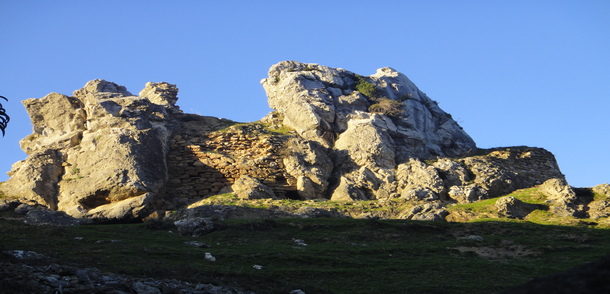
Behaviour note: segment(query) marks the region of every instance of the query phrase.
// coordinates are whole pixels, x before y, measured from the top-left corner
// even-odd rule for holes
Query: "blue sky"
[[[295,60],[343,68],[362,75],[373,75],[377,68],[389,66],[405,74],[423,91],[454,117],[482,148],[522,145],[542,147],[554,153],[571,186],[584,187],[610,182],[610,128],[608,122],[610,97],[610,0],[501,1],[391,1],[284,1],[49,1],[0,0],[0,94],[11,100],[1,102],[12,118],[5,137],[0,137],[0,181],[4,181],[13,163],[26,157],[17,141],[31,133],[32,127],[20,101],[29,98],[40,98],[51,92],[70,94],[90,80],[100,78],[119,83],[136,95],[148,81],[175,83],[180,90],[178,105],[186,112],[247,122],[260,119],[270,111],[260,80],[266,77],[270,66],[282,60]]]

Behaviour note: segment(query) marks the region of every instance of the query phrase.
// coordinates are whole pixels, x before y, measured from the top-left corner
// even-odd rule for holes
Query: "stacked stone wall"
[[[223,130],[194,132],[187,124],[183,124],[181,131],[173,136],[170,142],[170,149],[167,162],[169,175],[166,191],[167,198],[189,202],[220,193],[235,182],[241,175],[247,175],[257,178],[272,189],[278,197],[285,197],[295,190],[296,180],[286,173],[282,158],[285,140],[283,136],[270,134],[260,125],[252,124],[231,126]]]

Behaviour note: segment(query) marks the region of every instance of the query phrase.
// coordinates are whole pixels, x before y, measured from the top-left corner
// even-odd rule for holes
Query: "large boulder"
[[[360,119],[354,119],[349,121],[346,131],[342,133],[336,141],[333,156],[335,160],[335,168],[334,177],[339,179],[339,185],[333,192],[331,199],[377,199],[388,198],[394,191],[395,148],[392,138],[387,134],[388,123],[381,115],[361,113]],[[346,183],[354,183],[346,187]]]
[[[247,175],[242,175],[231,187],[235,194],[241,199],[247,200],[250,199],[255,199],[276,198],[273,190],[254,177]]]
[[[55,150],[68,148],[78,145],[86,128],[87,115],[85,111],[83,102],[77,98],[64,95],[57,93],[51,93],[44,97],[39,99],[32,98],[27,99],[22,102],[26,109],[33,125],[33,133],[20,141],[21,148],[28,154],[39,152],[49,149]]]
[[[195,217],[190,218],[186,218],[175,221],[174,224],[181,235],[187,235],[196,237],[199,236],[204,235],[216,229],[214,222],[210,218]]]
[[[498,211],[498,213],[509,218],[513,218],[522,219],[524,218],[533,211],[537,209],[538,205],[526,203],[512,196],[500,197],[496,202],[495,206]]]
[[[359,117],[349,121],[347,129],[341,133],[335,143],[334,147],[340,164],[355,167],[370,167],[392,169],[396,167],[395,156],[395,144],[388,132],[393,126],[391,120],[387,120],[381,115],[377,114],[359,113]]]
[[[165,159],[169,149],[168,143],[174,124],[167,110],[174,108],[177,90],[174,85],[163,83],[149,83],[142,92],[149,97],[134,96],[122,86],[103,80],[94,80],[87,83],[84,88],[75,91],[72,97],[55,93],[50,94],[40,99],[28,99],[23,102],[34,126],[33,133],[21,141],[22,148],[29,156],[24,161],[16,163],[9,174],[11,178],[1,187],[6,194],[24,197],[77,217],[106,218],[139,218],[149,212],[145,207],[163,190],[167,179],[167,167]]]

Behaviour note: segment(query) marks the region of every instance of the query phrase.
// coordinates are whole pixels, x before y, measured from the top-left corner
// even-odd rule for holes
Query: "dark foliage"
[[[1,130],[3,137],[5,134],[5,130],[7,126],[10,119],[9,115],[7,114],[1,103],[0,104],[0,132]],[[9,100],[6,97],[2,96],[0,96],[0,97],[1,98],[7,101]]]

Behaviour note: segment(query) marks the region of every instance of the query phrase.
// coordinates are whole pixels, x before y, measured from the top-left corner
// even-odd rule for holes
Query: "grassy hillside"
[[[260,293],[287,293],[291,290],[301,289],[307,293],[498,293],[536,277],[560,271],[610,254],[610,234],[607,230],[582,227],[544,225],[522,222],[499,222],[495,221],[468,223],[421,222],[400,220],[323,219],[229,220],[218,230],[201,237],[180,236],[169,226],[153,229],[150,224],[106,225],[63,227],[27,226],[18,221],[6,219],[11,215],[5,212],[0,223],[0,243],[3,249],[33,250],[66,263],[97,268],[109,272],[239,286]],[[201,248],[185,244],[189,241],[196,241],[208,245]],[[205,259],[206,251],[217,259],[213,262]]]
[[[221,223],[219,229],[207,235],[198,237],[180,236],[171,223],[125,224],[64,227],[30,226],[24,224],[11,212],[0,212],[0,250],[32,250],[51,257],[58,262],[84,267],[96,267],[103,271],[138,276],[178,279],[193,282],[233,286],[262,293],[287,293],[297,288],[309,293],[499,293],[535,278],[562,271],[610,255],[610,234],[607,221],[557,217],[548,212],[545,196],[535,188],[518,190],[509,195],[527,203],[538,204],[540,208],[521,220],[502,218],[496,211],[494,198],[470,204],[455,204],[448,207],[451,222],[426,222],[383,218],[397,217],[418,203],[399,200],[346,202],[281,200],[240,200],[231,194],[213,196],[193,205],[215,204],[245,206],[254,209],[279,209],[293,213],[305,207],[333,210],[349,216],[381,216],[382,219],[322,218],[293,218],[242,220],[227,220]],[[206,252],[215,257],[215,261],[206,260]],[[192,241],[199,242],[199,247],[187,244]],[[593,195],[595,201],[602,195]]]

